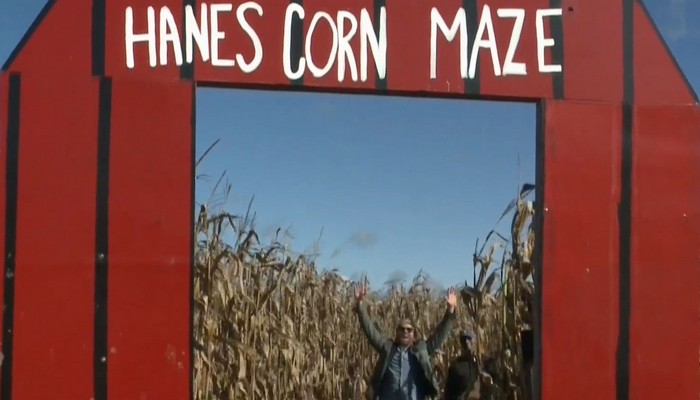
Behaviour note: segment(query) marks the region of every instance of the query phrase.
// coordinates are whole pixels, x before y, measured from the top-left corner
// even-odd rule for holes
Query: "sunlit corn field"
[[[259,243],[253,219],[248,214],[234,215],[222,212],[209,216],[206,206],[202,206],[196,225],[194,334],[195,338],[194,399],[276,399],[280,400],[365,399],[368,380],[377,357],[364,337],[352,308],[354,304],[353,282],[332,271],[324,270],[302,255],[290,255],[287,244],[277,240],[267,243]],[[446,374],[449,360],[458,354],[457,331],[468,327],[479,334],[478,354],[482,362],[492,366],[501,399],[527,399],[528,377],[522,362],[520,334],[531,325],[531,306],[534,294],[532,281],[534,240],[533,205],[525,198],[533,189],[527,184],[500,217],[511,219],[510,232],[485,232],[485,238],[476,244],[473,259],[455,267],[455,284],[461,292],[458,322],[453,335],[434,359],[440,382]],[[380,293],[381,286],[369,282],[372,292],[368,301],[370,314],[389,337],[399,318],[414,318],[420,334],[427,334],[443,315],[445,308],[444,293],[432,292],[420,274],[411,282],[396,285]],[[466,281],[476,284],[467,286]]]

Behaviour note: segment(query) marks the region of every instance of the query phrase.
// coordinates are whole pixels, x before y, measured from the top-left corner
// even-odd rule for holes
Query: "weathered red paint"
[[[85,385],[92,377],[92,322],[94,306],[94,248],[96,165],[96,136],[92,134],[96,121],[94,98],[98,90],[95,81],[71,77],[58,81],[50,75],[37,72],[23,74],[21,97],[18,206],[15,278],[13,376],[27,378],[14,380],[13,393],[15,398],[40,398],[46,396],[47,387],[52,388],[53,396],[64,398],[88,398],[92,395],[91,386]],[[34,384],[35,379],[45,383],[45,387]],[[47,91],[46,86],[56,89]]]
[[[634,50],[635,98],[635,103],[642,105],[666,105],[691,104],[698,101],[693,96],[692,89],[686,84],[682,75],[673,71],[677,71],[674,59],[670,57],[659,37],[653,24],[639,4],[635,4],[634,14],[635,18]]]
[[[251,25],[257,32],[267,29],[271,33],[260,37],[267,61],[261,65],[254,77],[244,74],[237,68],[215,68],[209,63],[203,63],[199,57],[195,67],[198,81],[214,83],[221,82],[238,82],[248,84],[259,83],[258,74],[267,84],[280,85],[285,85],[289,82],[281,72],[283,48],[281,39],[283,34],[284,22],[284,13],[277,0],[262,0],[258,2],[264,10],[264,18],[249,18]],[[239,26],[233,23],[220,28],[230,40],[223,41],[220,52],[222,57],[230,58],[238,52],[245,54],[248,59],[254,51],[250,41]],[[198,17],[200,8],[196,7]],[[276,6],[282,10],[274,10]]]
[[[671,392],[674,398],[696,398],[700,392],[697,365],[697,352],[700,335],[698,327],[698,264],[700,260],[700,165],[700,108],[681,106],[640,106],[635,109],[635,174],[633,219],[637,225],[633,233],[632,259],[634,267],[632,278],[631,344],[633,351],[631,362],[630,398],[667,398]]]
[[[622,78],[622,61],[623,41],[621,23],[623,17],[622,12],[622,1],[609,1],[593,6],[589,6],[586,1],[571,1],[563,1],[567,18],[564,24],[564,39],[566,63],[564,77],[567,99],[594,100],[615,103],[621,102],[623,93]],[[586,62],[571,62],[572,57]],[[569,11],[570,6],[574,11]]]
[[[481,82],[482,92],[491,95],[508,97],[518,93],[526,93],[530,96],[537,98],[546,98],[552,95],[552,77],[548,74],[536,74],[537,63],[536,42],[536,30],[534,22],[535,10],[550,8],[550,0],[533,0],[526,3],[514,5],[512,1],[506,0],[478,0],[478,10],[480,14],[484,5],[489,5],[494,16],[493,20],[499,52],[499,59],[502,64],[506,57],[511,38],[511,33],[514,27],[514,19],[501,19],[496,16],[496,9],[519,7],[525,8],[527,15],[522,31],[519,48],[515,58],[515,62],[525,62],[528,67],[529,79],[505,79],[493,75],[493,66],[489,52],[482,51],[479,63],[483,72]],[[546,19],[544,26],[547,37],[552,37],[552,31],[549,23]],[[547,61],[551,63],[551,57],[547,54]]]
[[[0,227],[4,227],[0,231],[0,246],[3,257],[0,257],[0,271],[7,271],[6,247],[5,245],[6,233],[4,228],[6,225],[6,205],[7,183],[6,179],[7,135],[8,110],[9,96],[9,75],[0,73],[0,144],[2,151],[0,151],[0,188],[2,188],[2,195],[0,195]],[[4,285],[0,285],[0,298],[4,300],[5,290]],[[4,332],[3,318],[0,318],[0,332]],[[2,384],[2,378],[0,375],[0,388]]]
[[[109,264],[109,398],[142,398],[168,399],[181,398],[189,392],[189,297],[190,235],[192,212],[192,169],[189,161],[192,156],[191,108],[192,86],[184,81],[166,85],[121,79],[113,81],[112,136],[110,165]],[[145,89],[149,96],[142,96]],[[171,110],[183,110],[173,114]]]
[[[583,399],[615,399],[615,378],[616,360],[614,351],[618,332],[618,267],[617,206],[619,201],[621,136],[620,131],[622,120],[620,108],[615,106],[567,101],[546,101],[544,111],[546,122],[544,157],[547,170],[545,177],[545,216],[543,265],[547,267],[547,273],[543,275],[543,314],[542,318],[543,346],[542,388],[543,398],[559,399],[574,396]],[[581,379],[582,371],[586,371],[586,379]],[[563,349],[548,352],[547,349]]]
[[[538,101],[541,110],[539,178],[542,252],[539,395],[540,399],[620,399],[693,398],[700,394],[697,366],[700,232],[700,113],[697,100],[638,0],[522,0],[515,5],[503,0],[477,0],[476,11],[488,4],[492,9],[501,63],[504,59],[514,20],[499,20],[494,11],[500,6],[521,7],[528,10],[516,62],[527,62],[528,77],[495,77],[489,53],[481,51],[477,86],[460,78],[458,45],[438,39],[438,79],[429,78],[429,15],[433,2],[386,0],[388,49],[385,87],[375,79],[374,61],[370,56],[368,81],[338,83],[336,65],[323,79],[304,74],[302,89],[422,96]],[[136,44],[136,68],[125,67],[124,9],[134,6],[136,30],[144,30],[146,6],[169,7],[181,28],[185,0],[98,0],[91,2],[57,1],[0,77],[0,186],[7,195],[8,74],[19,74],[22,81],[18,189],[17,255],[4,248],[1,264],[16,259],[15,296],[4,308],[15,310],[11,397],[19,400],[38,398],[55,389],[57,398],[105,398],[97,393],[92,360],[95,351],[93,317],[95,268],[97,164],[99,77],[112,78],[108,215],[108,257],[107,392],[111,398],[186,399],[191,396],[190,289],[193,195],[192,184],[195,84],[292,88],[282,69],[282,36],[286,1],[260,0],[265,19],[249,18],[266,51],[263,64],[252,75],[196,61],[193,76],[174,65],[171,49],[168,67],[148,68],[146,45]],[[563,74],[537,74],[534,11],[559,2],[564,14],[557,38],[562,54]],[[306,33],[312,13],[323,8],[332,16],[342,7],[355,12],[365,6],[375,19],[374,2],[304,0]],[[222,57],[231,58],[238,50],[250,61],[253,46],[236,23],[221,25],[227,36],[220,49]],[[329,51],[330,33],[322,27],[310,50],[313,57],[323,58]],[[101,45],[99,31],[104,28],[104,69],[93,76],[93,44]],[[456,10],[468,1],[447,0],[434,3],[450,24]],[[105,24],[92,26],[93,6],[106,6]],[[6,195],[0,196],[0,237],[6,236]],[[547,37],[555,36],[558,27],[548,21],[543,25]],[[618,343],[629,344],[629,351],[618,354]],[[630,260],[628,282],[624,261],[627,254]],[[350,42],[357,56],[359,39]],[[557,56],[549,48],[546,60]]]
[[[109,50],[106,51],[105,62],[106,67],[105,76],[119,77],[125,73],[125,55],[124,36],[125,10],[127,6],[134,7],[134,32],[145,32],[147,28],[146,14],[148,6],[153,6],[157,9],[164,5],[169,5],[173,12],[173,16],[178,26],[182,26],[182,12],[178,12],[182,7],[182,1],[163,2],[165,1],[154,2],[150,0],[135,0],[131,1],[106,1],[105,48]],[[172,61],[172,53],[169,53],[169,65],[158,69],[140,68],[137,75],[132,74],[126,75],[130,78],[137,78],[145,80],[175,80],[180,78],[180,70]],[[148,65],[148,46],[135,46],[135,58],[143,63],[144,59]],[[91,48],[89,44],[85,49],[87,53],[83,56],[89,64],[91,60]],[[90,27],[91,19],[87,19],[86,24]],[[86,5],[85,9],[90,9],[90,5]]]

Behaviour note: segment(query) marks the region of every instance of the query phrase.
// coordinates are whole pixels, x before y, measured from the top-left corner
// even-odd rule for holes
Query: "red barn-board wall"
[[[700,394],[698,362],[700,270],[700,106],[640,0],[268,0],[206,3],[193,0],[51,0],[3,68],[0,83],[0,219],[3,277],[2,354],[0,400],[57,399],[187,399],[192,396],[191,301],[195,88],[199,85],[524,101],[537,103],[539,253],[536,385],[537,399],[697,399]]]

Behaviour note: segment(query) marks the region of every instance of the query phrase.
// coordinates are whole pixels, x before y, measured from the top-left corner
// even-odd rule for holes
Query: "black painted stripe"
[[[623,88],[621,166],[621,197],[618,212],[619,234],[619,329],[616,359],[616,374],[617,400],[629,400],[630,341],[631,283],[631,247],[632,191],[633,178],[632,173],[633,147],[633,105],[634,101],[633,40],[634,27],[633,14],[634,0],[622,0],[623,8],[622,35],[623,33]]]
[[[9,70],[16,58],[20,53],[23,49],[26,44],[43,21],[50,11],[56,2],[56,0],[49,0],[42,9],[22,38],[3,65],[2,67],[2,71],[6,71]]]
[[[304,50],[304,27],[303,20],[295,13],[292,18],[291,29],[291,42],[290,46],[291,68],[292,71],[297,71],[299,67],[301,57],[303,56]],[[304,82],[304,74],[298,79],[290,81],[293,86],[303,86]],[[303,7],[303,0],[292,0],[291,2],[299,5]]]
[[[386,7],[386,0],[374,0],[373,4],[374,12],[374,18],[373,22],[374,30],[376,37],[379,37],[381,22],[380,16],[382,7]],[[383,91],[387,90],[388,86],[388,76],[389,66],[388,64],[390,60],[387,57],[385,65],[385,78],[380,78],[379,73],[375,68],[375,89],[379,91]]]
[[[105,76],[105,61],[106,13],[106,0],[92,0],[92,7],[92,74],[95,76]]]
[[[185,54],[183,54],[183,63],[180,68],[180,78],[186,80],[193,80],[195,73],[195,61],[197,57],[193,57],[192,63],[188,63]],[[183,12],[182,16],[183,26],[187,28],[186,9],[190,5],[195,16],[199,16],[199,14],[196,5],[196,0],[183,0]],[[183,29],[182,32],[181,42],[183,46],[183,50],[185,47],[186,39],[186,35],[187,29]],[[194,50],[194,45],[193,47],[193,54],[197,54]]]
[[[477,57],[478,53],[473,52],[473,47],[478,29],[479,20],[478,15],[478,4],[477,0],[463,0],[463,7],[466,13],[467,21],[467,29],[468,43],[467,45],[468,61],[470,65],[473,57]],[[475,75],[473,79],[467,77],[464,81],[464,90],[465,94],[474,95],[480,94],[480,81],[481,77],[480,70],[481,70],[479,61],[476,66]]]
[[[536,110],[536,183],[535,234],[536,240],[534,252],[535,290],[534,319],[534,360],[533,399],[541,400],[542,368],[542,301],[543,275],[544,271],[543,264],[543,248],[545,209],[545,170],[546,104],[546,100],[541,100],[538,104]]]
[[[196,84],[192,83],[191,103],[191,183],[190,204],[191,210],[190,219],[191,223],[190,228],[190,279],[189,296],[190,314],[189,318],[190,332],[190,344],[189,348],[190,354],[190,369],[188,378],[189,380],[190,400],[194,400],[194,394],[195,358],[194,351],[196,339],[195,334],[194,318],[195,314],[195,288],[194,284],[195,276],[195,263],[194,252],[196,237],[195,233],[196,223],[194,216],[196,204],[195,203],[196,183],[195,179],[196,175],[196,121],[197,109],[196,104],[197,100],[196,95]]]
[[[18,205],[18,179],[20,132],[21,78],[19,74],[10,74],[9,79],[9,92],[7,122],[6,185],[5,236],[5,270],[3,275],[4,285],[3,333],[1,374],[2,378],[0,395],[2,400],[10,400],[12,396],[13,339],[15,283],[16,273],[15,269],[17,217]]]
[[[95,248],[95,304],[94,329],[94,400],[107,400],[108,340],[108,267],[109,263],[108,244],[108,208],[111,119],[112,85],[111,78],[104,78],[100,80],[99,97],[97,168],[96,205]]]
[[[562,65],[562,72],[554,73],[552,77],[553,91],[553,98],[558,99],[564,99],[564,71],[565,73],[564,54],[563,10],[561,18],[550,18],[550,23],[551,35],[554,40],[555,44],[551,49],[552,59],[552,64]],[[562,7],[562,0],[550,0],[550,8],[559,9]]]

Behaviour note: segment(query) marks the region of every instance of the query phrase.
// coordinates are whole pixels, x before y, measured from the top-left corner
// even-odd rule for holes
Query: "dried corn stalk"
[[[211,216],[203,206],[196,225],[197,243],[195,249],[194,293],[195,297],[194,328],[195,345],[194,372],[194,398],[198,400],[211,399],[305,399],[364,399],[372,367],[377,358],[363,336],[352,308],[354,302],[352,284],[334,271],[319,271],[313,263],[302,256],[290,257],[286,245],[275,239],[270,245],[261,245],[248,215],[241,217],[224,213]],[[474,285],[461,288],[463,302],[456,329],[474,328],[480,333],[479,356],[483,361],[495,365],[496,379],[503,390],[503,399],[524,399],[519,337],[522,327],[531,324],[531,306],[534,294],[532,279],[532,253],[534,248],[533,207],[522,195],[511,207],[515,210],[509,240],[493,232],[474,256]],[[436,324],[444,312],[444,301],[441,293],[431,293],[420,274],[408,288],[397,284],[384,299],[373,293],[369,301],[370,312],[385,332],[391,332],[392,325],[400,318],[409,317],[415,319],[419,333],[425,333]],[[459,352],[456,337],[452,337],[435,357],[436,372],[441,380],[445,376],[449,360]],[[235,240],[232,245],[224,242],[224,235],[232,232]],[[456,276],[467,275],[467,269],[454,271]]]

